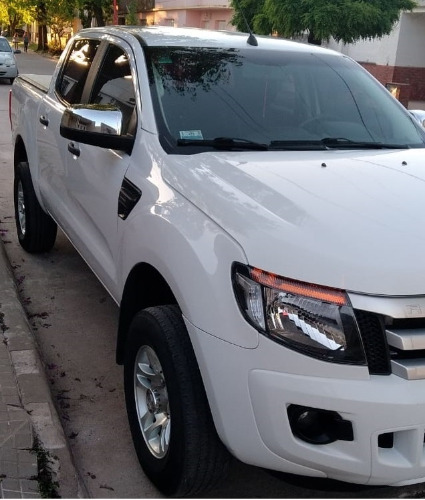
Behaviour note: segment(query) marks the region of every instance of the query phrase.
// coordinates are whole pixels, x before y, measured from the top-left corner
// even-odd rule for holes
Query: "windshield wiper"
[[[271,149],[286,150],[295,150],[293,151],[300,150],[323,150],[327,149],[326,145],[320,140],[275,140],[270,143]]]
[[[259,143],[252,141],[244,139],[227,137],[218,137],[214,139],[177,139],[177,146],[190,146],[211,147],[216,149],[225,150],[252,150],[263,151],[268,150],[267,144]]]
[[[279,140],[271,141],[270,146],[245,139],[226,137],[218,137],[214,139],[177,139],[177,146],[187,146],[210,147],[221,150],[250,150],[265,151],[269,149],[288,150],[301,150],[305,151],[312,150],[341,149],[407,149],[410,147],[405,144],[399,144],[359,141],[354,141],[340,137],[329,137],[318,140]]]
[[[313,150],[336,149],[409,149],[409,146],[405,144],[395,144],[374,142],[358,141],[354,141],[344,138],[335,137],[335,138],[328,137],[320,140],[284,140],[272,141],[270,145],[272,149],[297,150]]]
[[[333,138],[329,137],[321,140],[323,144],[330,148],[365,149],[409,149],[409,146],[405,144],[382,143],[380,142],[358,141],[353,141],[345,138],[337,137]]]

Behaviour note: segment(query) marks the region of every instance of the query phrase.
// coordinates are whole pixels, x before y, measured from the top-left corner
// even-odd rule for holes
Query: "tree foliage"
[[[30,0],[2,0],[0,3],[0,23],[7,25],[12,33],[23,24],[31,22],[35,17],[35,11],[34,6]]]
[[[273,22],[268,17],[265,11],[265,0],[232,0],[231,4],[234,9],[234,14],[232,20],[232,24],[236,26],[239,31],[245,32],[252,30],[259,34],[270,34],[273,30]]]
[[[47,6],[46,19],[46,23],[52,31],[55,48],[60,54],[62,47],[61,38],[63,35],[66,28],[70,28],[72,26],[72,22],[76,14],[75,1],[73,0],[46,0]]]
[[[79,14],[80,18],[83,28],[91,27],[93,23],[98,26],[104,26],[106,23],[106,21],[111,19],[113,14],[112,7],[112,0],[76,0],[76,4],[79,10]]]
[[[128,12],[125,18],[126,25],[137,25],[138,23],[137,6],[137,0],[130,0],[127,5],[127,10]]]
[[[403,10],[410,11],[416,6],[415,0],[259,0],[232,0],[232,6],[236,9],[232,22],[239,29],[246,30],[242,21],[242,12],[244,12],[254,31],[260,34],[276,33],[281,36],[288,37],[298,36],[307,33],[309,42],[318,44],[332,37],[349,44],[361,39],[368,39],[379,38],[390,33]]]

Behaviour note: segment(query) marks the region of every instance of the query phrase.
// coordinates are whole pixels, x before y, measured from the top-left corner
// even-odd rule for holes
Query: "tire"
[[[9,78],[9,82],[11,86],[12,85],[14,81],[15,78]]]
[[[145,309],[136,315],[130,326],[124,361],[124,385],[128,417],[134,444],[141,466],[149,478],[164,495],[177,497],[195,496],[215,486],[225,478],[232,457],[218,438],[213,422],[199,370],[188,334],[178,307],[169,305]]]
[[[21,162],[16,165],[14,183],[14,196],[15,218],[19,243],[28,253],[36,253],[50,251],[55,242],[57,231],[57,225],[49,215],[43,211],[37,199],[32,182],[29,166],[27,162]]]

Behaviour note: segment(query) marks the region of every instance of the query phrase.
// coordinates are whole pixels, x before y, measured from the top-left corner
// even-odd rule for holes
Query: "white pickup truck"
[[[53,248],[58,224],[119,305],[120,319],[117,340],[117,362],[123,364],[129,422],[139,460],[149,477],[165,495],[196,495],[222,481],[232,455],[247,463],[273,470],[371,485],[403,485],[425,481],[425,129],[359,64],[336,52],[279,39],[235,33],[156,27],[110,27],[82,30],[70,40],[51,79],[21,74],[12,87],[10,110],[14,154],[16,223],[19,241],[28,252],[43,252]]]

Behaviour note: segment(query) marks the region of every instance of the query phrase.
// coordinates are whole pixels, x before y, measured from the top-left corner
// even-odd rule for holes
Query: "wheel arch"
[[[137,312],[147,307],[170,304],[177,304],[177,301],[170,287],[165,279],[158,270],[151,265],[146,263],[140,263],[134,266],[126,280],[120,305],[119,325],[118,328],[116,352],[116,360],[118,364],[123,364],[124,360],[124,349],[130,324],[133,318]]]
[[[26,149],[25,144],[21,136],[20,135],[16,137],[16,139],[14,149],[14,167],[15,169],[19,162],[27,162],[28,160],[28,155]]]

